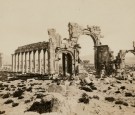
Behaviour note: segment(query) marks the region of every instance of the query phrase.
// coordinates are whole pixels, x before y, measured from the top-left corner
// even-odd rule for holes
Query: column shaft
[[[14,54],[12,54],[12,72],[14,72]]]
[[[25,68],[24,69],[26,74],[27,72],[27,52],[25,52]]]
[[[46,51],[44,49],[43,52],[43,71],[44,75],[46,72],[45,68],[46,69],[45,65],[46,67],[46,60],[45,55]]]
[[[20,69],[20,62],[19,57],[20,53],[18,53],[18,61],[17,70],[19,73]]]
[[[31,52],[29,52],[29,72],[33,72],[31,70]]]
[[[23,58],[23,54],[24,54],[22,51],[21,56],[21,72],[24,73],[24,67],[23,60],[24,62]]]
[[[38,50],[38,71],[41,75],[41,64],[40,61],[41,63],[40,56],[41,50]]]
[[[14,54],[14,71],[17,72],[16,67],[16,54]]]
[[[36,51],[33,51],[33,73],[37,72],[36,71],[35,66],[35,55]]]

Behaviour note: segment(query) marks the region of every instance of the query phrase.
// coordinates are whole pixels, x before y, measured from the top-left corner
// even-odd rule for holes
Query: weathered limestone
[[[31,67],[31,50],[29,53],[29,73],[31,73],[32,72]]]
[[[24,53],[22,51],[21,56],[21,70],[23,74],[24,72],[24,66],[23,59],[23,55]]]
[[[17,71],[20,71],[20,60],[19,59],[20,53],[18,53],[18,60]]]
[[[27,45],[19,47],[18,48],[15,52],[14,57],[12,57],[12,70],[16,72],[20,71],[23,73],[32,73],[30,72],[34,73],[38,72],[39,74],[46,74],[46,73],[51,75],[56,74],[61,74],[61,73],[66,76],[66,74],[72,75],[76,75],[79,71],[78,67],[80,62],[79,63],[80,58],[79,57],[79,53],[80,47],[78,43],[78,40],[81,35],[87,35],[91,37],[93,41],[94,45],[95,67],[97,71],[101,71],[100,70],[101,63],[99,63],[99,60],[103,62],[102,63],[106,62],[106,66],[108,66],[108,62],[111,60],[110,52],[108,46],[102,45],[101,46],[100,38],[102,37],[100,33],[101,33],[101,31],[100,27],[96,26],[88,26],[85,28],[84,28],[80,26],[76,23],[70,23],[68,24],[69,30],[69,39],[65,38],[66,43],[62,43],[61,37],[58,33],[57,34],[55,29],[48,29],[49,41],[50,42],[40,42]],[[18,66],[17,68],[17,64],[16,55],[18,55]],[[21,63],[19,63],[19,55],[21,55]],[[36,51],[38,54],[38,60],[36,60]],[[39,65],[38,66],[38,71],[36,70],[36,65]],[[43,50],[43,57],[41,57],[41,53]],[[33,57],[31,60],[31,53]],[[59,55],[62,55],[60,59],[59,56]],[[27,57],[29,56],[29,58],[27,61]],[[24,55],[24,60],[23,57],[23,53]],[[105,49],[102,51],[100,50]],[[59,71],[63,70],[62,71],[62,72]],[[21,70],[20,68],[21,65]],[[100,57],[99,55],[100,53]],[[46,56],[47,54],[47,58]],[[24,61],[24,65],[23,63]]]
[[[27,67],[27,52],[25,52],[25,64],[24,69],[26,74],[28,72]]]
[[[131,50],[120,50],[117,56],[116,57],[115,62],[116,60],[117,69],[124,69],[125,67],[125,57],[128,52],[129,54],[129,52],[134,54],[135,56],[135,41],[133,41],[133,49]]]
[[[35,59],[35,55],[36,51],[34,49],[33,54],[33,73],[37,72],[36,71]]]
[[[16,53],[14,56],[14,63],[15,61],[14,66],[14,71],[17,72],[16,65]]]
[[[40,56],[41,50],[38,50],[38,73],[41,74],[41,63]]]
[[[46,51],[47,50],[43,49],[43,74],[47,73],[46,72],[45,69],[46,71],[46,59],[45,55]]]
[[[91,37],[93,41],[94,45],[94,55],[95,69],[98,71],[100,71],[99,65],[100,66],[98,62],[96,61],[100,60],[97,58],[99,58],[98,56],[97,47],[98,49],[101,48],[97,46],[102,46],[100,40],[101,36],[102,37],[100,33],[101,33],[101,30],[99,26],[87,26],[87,28],[84,28],[80,26],[76,23],[69,23],[69,37],[71,42],[73,43],[71,43],[74,47],[77,43],[80,35],[87,35]],[[79,56],[77,49],[76,49],[74,53],[74,55],[78,54]],[[75,60],[75,68],[79,68],[77,66],[78,64]],[[100,55],[104,55],[102,52]],[[77,71],[79,70],[74,70]],[[108,51],[107,53],[109,53]]]
[[[20,72],[19,71],[23,73],[34,73],[39,72],[37,73],[41,74],[43,68],[43,74],[47,73],[46,72],[46,70],[47,68],[45,67],[49,65],[46,65],[48,57],[46,59],[45,54],[46,55],[45,53],[47,53],[48,47],[48,43],[46,42],[40,42],[38,43],[34,43],[33,45],[35,46],[32,46],[32,44],[29,45],[24,46],[20,47],[16,50],[15,49],[15,54],[12,54],[12,71],[16,72]],[[36,71],[36,51],[38,54],[38,64],[37,62],[38,67],[38,71]],[[40,54],[43,49],[43,64],[42,66],[41,59],[42,59],[41,54]],[[21,62],[20,64],[20,60],[21,58]]]

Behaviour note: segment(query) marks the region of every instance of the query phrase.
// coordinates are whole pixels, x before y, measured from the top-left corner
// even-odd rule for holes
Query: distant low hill
[[[126,57],[125,59],[125,63],[128,64],[135,64],[135,56],[133,57]]]
[[[93,64],[94,64],[94,55],[86,55],[84,56],[80,56],[80,59],[83,60],[90,60],[90,63]]]

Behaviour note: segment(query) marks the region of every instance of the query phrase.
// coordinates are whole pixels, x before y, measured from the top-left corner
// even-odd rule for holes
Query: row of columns
[[[42,74],[40,73],[44,74],[47,73],[46,68],[47,70],[46,66],[47,68],[46,64],[47,63],[48,63],[48,59],[47,57],[47,62],[46,62],[46,53],[48,53],[45,49],[43,49],[43,59],[42,57],[43,61],[43,63],[41,66],[41,52],[42,50],[37,50],[38,54],[38,65],[37,63],[38,67],[38,73],[36,70],[36,57],[35,59],[36,50],[27,52],[21,52],[13,54],[12,55],[12,71],[15,72],[30,73],[37,73]],[[31,60],[31,55],[33,52],[33,60]],[[20,60],[19,56],[20,57],[21,55],[21,62]],[[29,59],[26,58],[30,57],[29,58]],[[42,69],[43,71],[40,70]],[[28,60],[28,64],[27,62]],[[47,55],[48,56],[48,54]]]

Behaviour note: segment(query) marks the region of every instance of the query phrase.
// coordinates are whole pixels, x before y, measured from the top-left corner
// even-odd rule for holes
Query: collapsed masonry
[[[80,26],[76,23],[70,23],[68,24],[69,38],[64,38],[65,42],[66,43],[62,43],[62,41],[61,37],[58,33],[57,34],[55,29],[49,29],[48,32],[49,38],[49,42],[41,42],[27,45],[19,47],[18,48],[12,56],[12,70],[15,72],[30,73],[49,74],[53,75],[54,74],[61,74],[65,76],[66,74],[73,75],[77,75],[79,72],[79,66],[80,62],[79,53],[79,49],[80,47],[78,43],[78,40],[81,35],[87,35],[91,37],[89,38],[92,38],[94,45],[94,63],[97,74],[99,74],[104,65],[107,68],[109,68],[111,63],[109,62],[113,62],[114,58],[113,53],[109,48],[108,45],[102,45],[100,41],[101,35],[101,31],[100,27],[96,26],[88,26],[84,28]],[[37,51],[38,55],[38,60],[36,63],[35,55]],[[42,58],[41,56],[41,52],[43,52]]]

